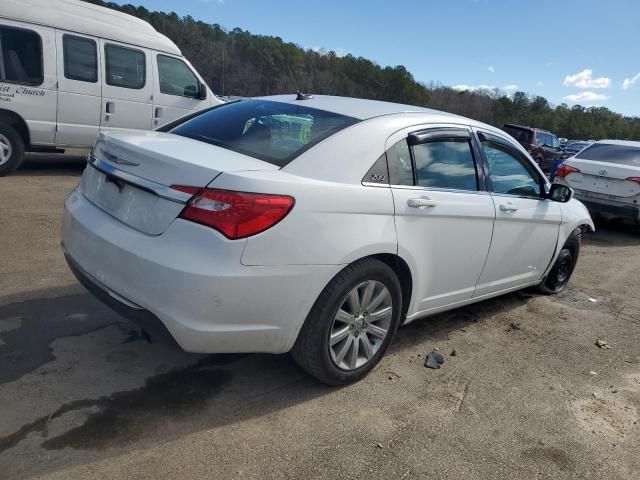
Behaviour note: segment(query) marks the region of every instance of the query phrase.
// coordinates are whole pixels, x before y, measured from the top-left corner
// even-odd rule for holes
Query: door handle
[[[422,209],[434,207],[438,204],[427,197],[421,198],[414,198],[408,199],[407,204],[409,207]]]
[[[154,111],[154,118],[157,119],[161,118],[162,116],[162,108],[160,107],[156,107]]]
[[[109,115],[115,113],[115,107],[114,102],[108,101],[107,100],[105,107],[105,113]]]
[[[518,210],[518,208],[510,202],[506,204],[500,204],[499,207],[500,211],[505,212],[514,212]]]

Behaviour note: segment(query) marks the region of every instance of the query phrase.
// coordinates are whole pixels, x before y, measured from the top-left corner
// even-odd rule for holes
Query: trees
[[[640,140],[640,117],[624,117],[603,107],[584,107],[577,105],[570,108],[565,104],[553,106],[543,97],[517,92],[510,96],[497,90],[469,91],[460,92],[438,84],[418,83],[404,66],[381,67],[368,59],[351,55],[339,56],[334,52],[307,50],[274,36],[255,35],[238,28],[229,31],[216,24],[208,24],[189,17],[180,17],[174,13],[152,12],[145,8],[104,2],[100,0],[85,0],[139,17],[150,23],[160,32],[171,38],[194,65],[214,92],[225,95],[254,96],[301,91],[336,95],[351,96],[419,105],[459,114],[501,127],[505,122],[518,123],[548,129],[562,137],[588,139],[616,138]]]

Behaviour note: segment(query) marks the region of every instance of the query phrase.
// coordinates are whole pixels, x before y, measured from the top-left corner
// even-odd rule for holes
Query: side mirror
[[[570,201],[573,195],[573,190],[569,187],[565,185],[559,184],[552,184],[547,194],[546,193],[546,198],[556,202],[565,203]]]
[[[198,85],[198,98],[202,100],[206,99],[207,97],[207,89],[206,85],[202,82],[199,82]]]

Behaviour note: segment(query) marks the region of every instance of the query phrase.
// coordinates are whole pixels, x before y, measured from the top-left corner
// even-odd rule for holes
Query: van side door
[[[100,125],[101,93],[99,39],[81,34],[73,34],[58,30],[56,36],[58,80],[58,104],[56,140],[56,145],[60,146],[81,147],[89,147],[94,144]]]
[[[136,129],[148,130],[152,128],[153,74],[151,53],[145,49],[122,44],[109,40],[101,40],[102,61],[103,69],[102,87],[101,130]]]
[[[190,65],[182,58],[162,53],[153,52],[154,83],[153,122],[153,128],[159,127],[176,119],[207,107],[211,105],[206,88],[203,96],[199,90],[201,80]]]

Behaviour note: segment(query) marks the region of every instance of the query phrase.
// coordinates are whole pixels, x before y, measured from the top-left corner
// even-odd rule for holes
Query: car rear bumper
[[[322,290],[334,275],[341,269],[342,265],[242,266],[240,260],[246,241],[233,241],[204,226],[178,219],[161,235],[151,236],[131,228],[90,203],[77,189],[67,197],[63,219],[62,239],[67,259],[79,280],[93,293],[125,316],[162,337],[169,335],[186,351],[204,353],[258,352],[281,353],[290,350],[309,311]]]
[[[629,220],[636,222],[640,222],[640,209],[639,207],[610,200],[596,199],[592,197],[583,196],[576,192],[575,197],[583,203],[592,214],[602,216],[608,218],[619,218]]]

